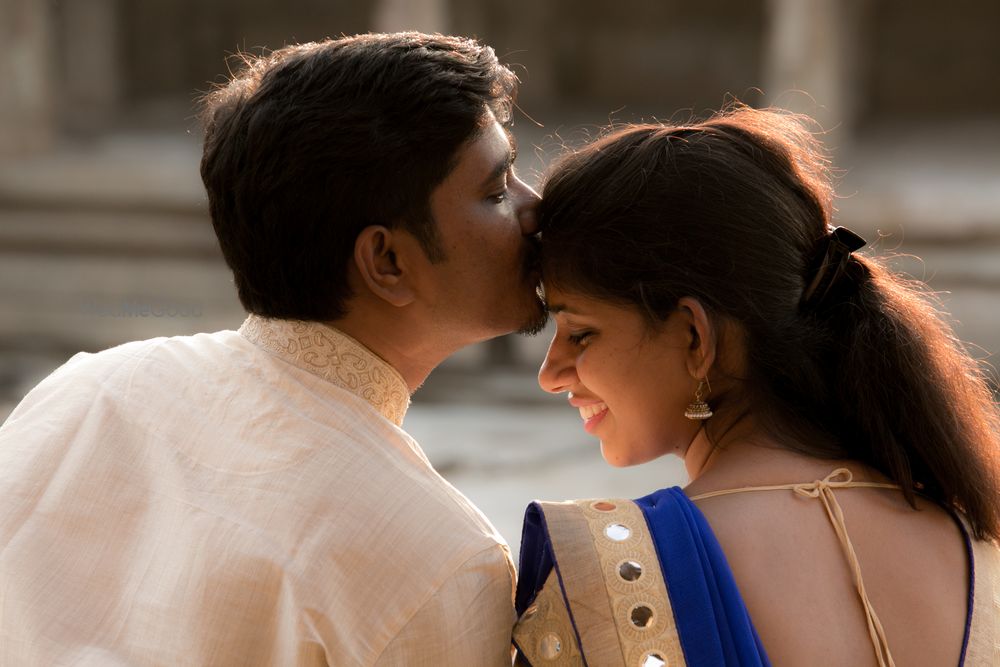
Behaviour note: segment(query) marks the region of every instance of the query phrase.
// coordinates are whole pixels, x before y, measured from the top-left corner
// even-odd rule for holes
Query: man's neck
[[[420,336],[401,325],[391,326],[371,326],[350,317],[327,323],[353,338],[391,366],[402,376],[412,394],[422,384],[433,369],[452,353],[428,349],[420,344]]]

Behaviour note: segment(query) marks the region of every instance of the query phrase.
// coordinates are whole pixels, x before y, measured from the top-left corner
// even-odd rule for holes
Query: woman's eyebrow
[[[552,314],[558,314],[562,313],[579,316],[583,314],[573,309],[572,308],[560,303],[552,303],[550,302],[546,304],[548,312]]]

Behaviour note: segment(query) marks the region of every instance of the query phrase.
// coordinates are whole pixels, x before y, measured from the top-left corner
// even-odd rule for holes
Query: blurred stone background
[[[523,80],[515,129],[521,146],[520,171],[534,183],[563,145],[583,141],[609,120],[682,119],[716,109],[732,96],[754,105],[774,104],[813,114],[825,128],[841,177],[838,221],[866,235],[880,251],[899,255],[898,268],[928,282],[955,316],[959,334],[987,364],[1000,345],[1000,39],[1000,4],[990,0],[793,0],[616,0],[284,0],[0,0],[0,376],[0,421],[38,380],[78,350],[95,351],[127,340],[237,327],[244,317],[211,230],[198,171],[200,132],[194,119],[194,100],[227,73],[226,55],[361,31],[413,29],[474,35],[489,43]],[[575,411],[537,389],[533,378],[548,339],[508,337],[465,350],[441,367],[417,395],[406,424],[444,474],[487,512],[516,549],[522,507],[533,497],[637,496],[684,479],[681,463],[670,459],[623,471],[604,465],[595,441],[584,434]]]

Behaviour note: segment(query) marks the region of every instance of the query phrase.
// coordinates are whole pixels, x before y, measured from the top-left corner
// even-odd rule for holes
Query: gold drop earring
[[[707,377],[699,382],[693,402],[689,404],[684,414],[685,417],[691,420],[706,420],[714,415],[710,407],[703,399],[703,395],[706,396],[711,393],[711,387]],[[703,390],[707,385],[707,392],[703,394]]]

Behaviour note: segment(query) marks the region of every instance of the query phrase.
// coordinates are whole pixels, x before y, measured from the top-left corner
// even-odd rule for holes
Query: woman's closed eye
[[[567,335],[567,341],[572,344],[578,346],[585,346],[594,334],[594,332],[589,330],[583,330],[585,331],[574,332]]]

